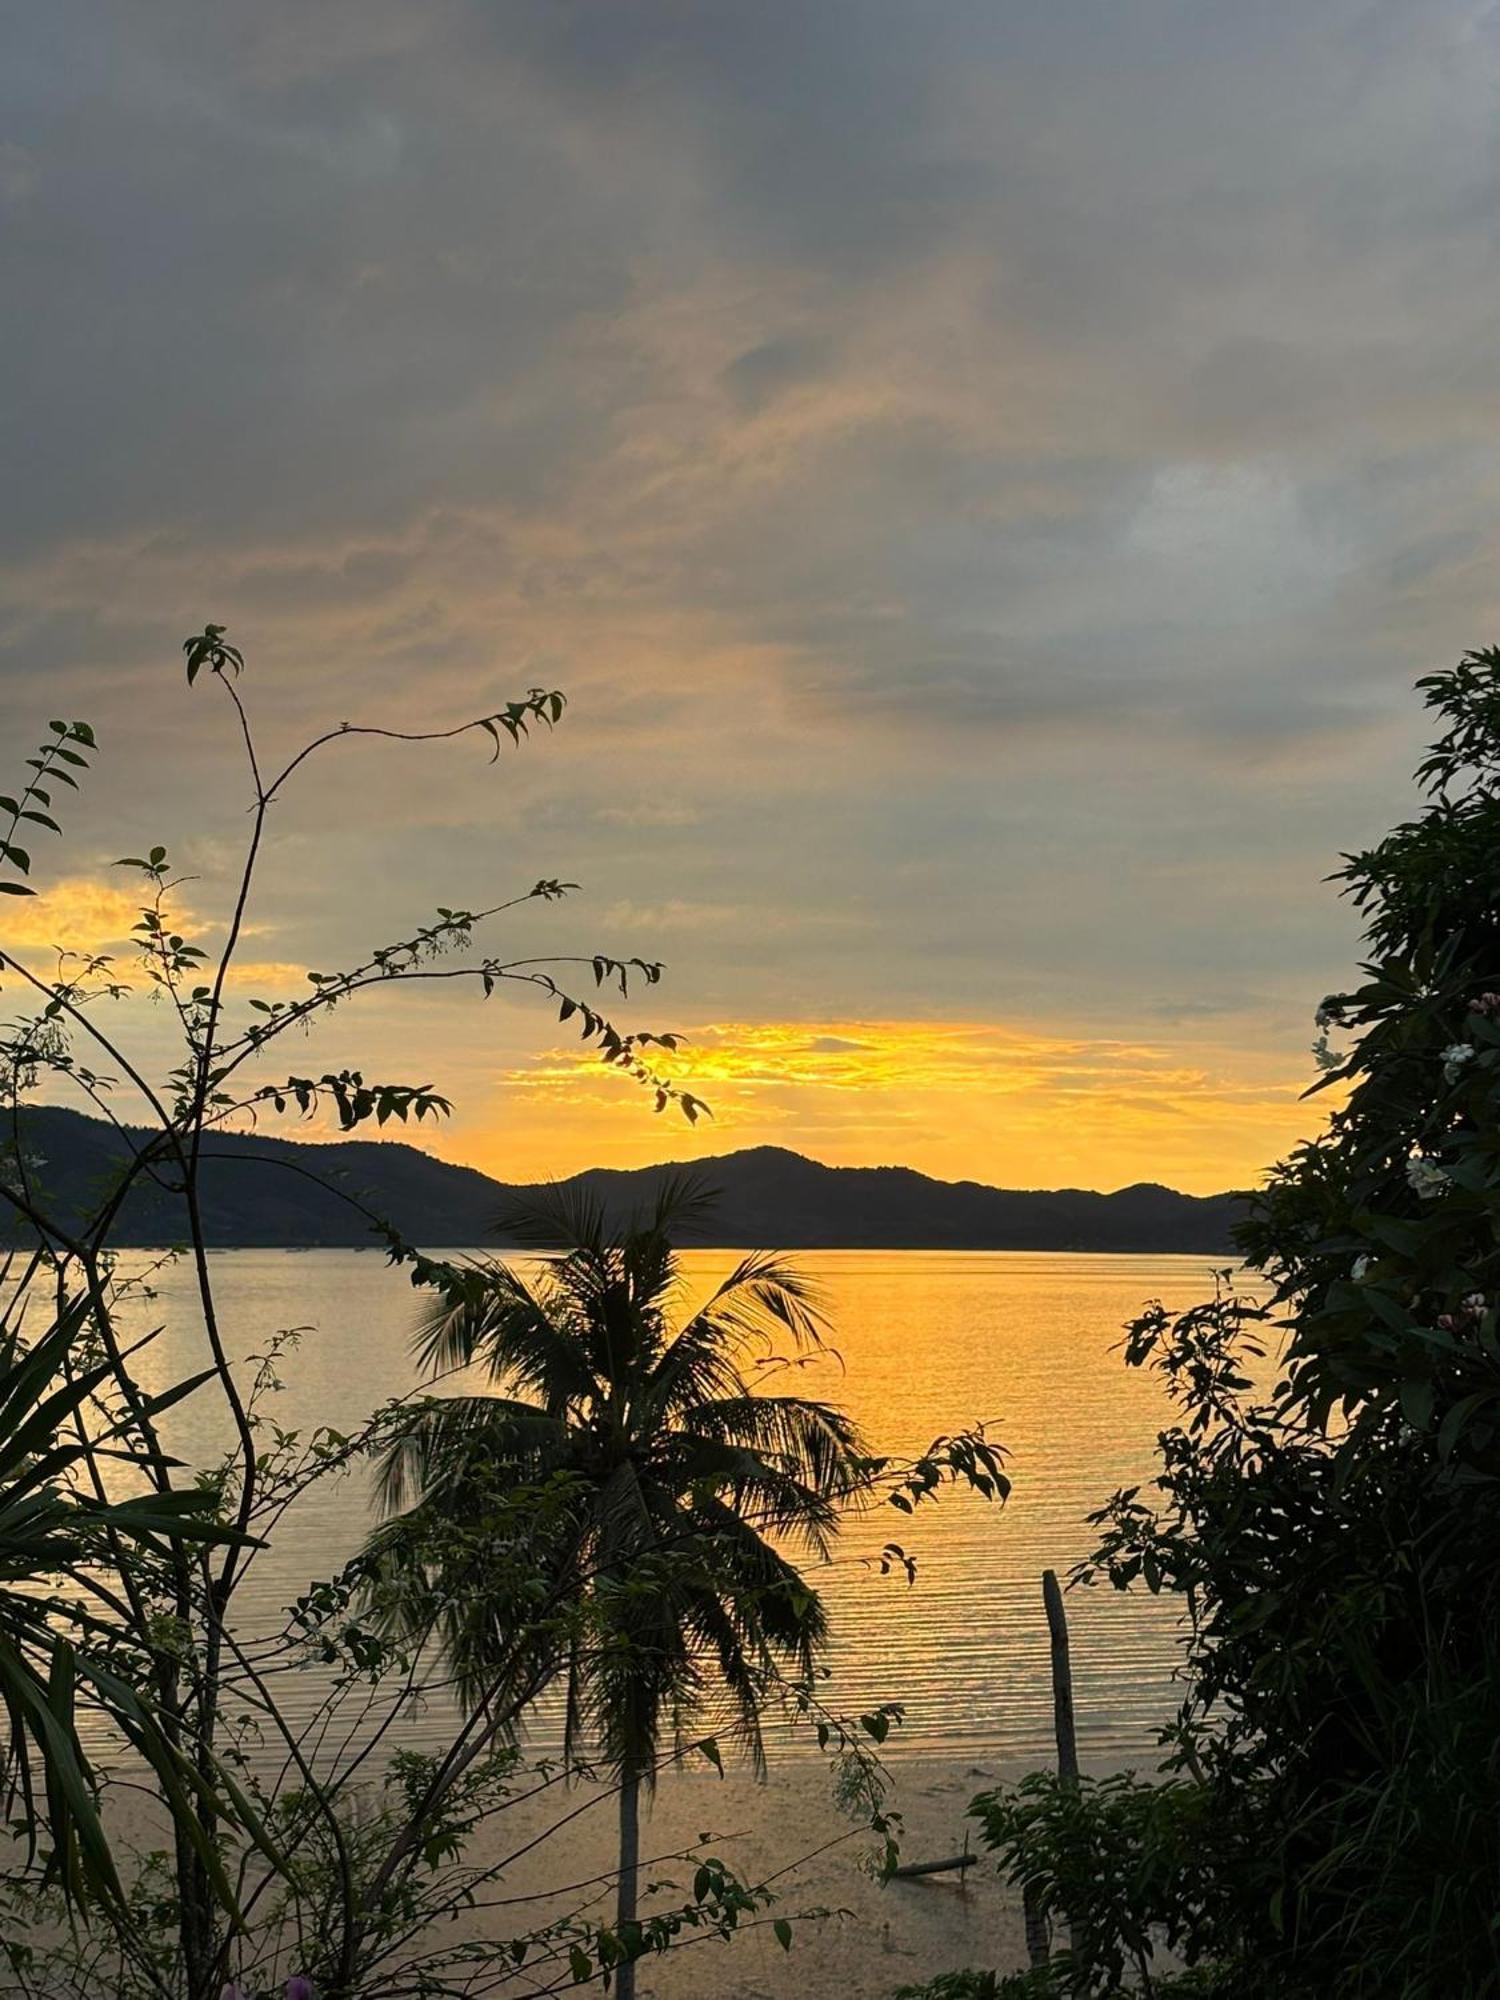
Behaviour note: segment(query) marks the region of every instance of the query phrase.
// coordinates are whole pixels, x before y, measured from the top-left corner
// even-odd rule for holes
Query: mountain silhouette
[[[767,1145],[686,1164],[720,1195],[698,1242],[725,1247],[1029,1250],[1229,1254],[1242,1198],[1228,1194],[1196,1198],[1147,1181],[1106,1194],[1077,1188],[1035,1192],[937,1180],[906,1167],[834,1167]],[[312,1143],[255,1135],[219,1135],[206,1140],[200,1202],[208,1244],[217,1247],[362,1246],[378,1241],[363,1206],[423,1248],[502,1243],[497,1222],[532,1190],[439,1160],[404,1142],[358,1140]],[[116,1177],[129,1149],[148,1137],[62,1108],[36,1107],[23,1115],[26,1162],[50,1213],[69,1226],[92,1208]],[[162,1246],[186,1236],[182,1198],[166,1186],[144,1181],[126,1198],[112,1238],[119,1245]],[[587,1169],[563,1184],[595,1194],[615,1220],[647,1205],[663,1178],[685,1168]]]

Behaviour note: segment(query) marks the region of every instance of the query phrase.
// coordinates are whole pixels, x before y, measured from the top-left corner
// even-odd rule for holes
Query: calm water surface
[[[1186,1306],[1211,1289],[1208,1259],[1021,1253],[821,1252],[800,1259],[827,1291],[843,1366],[820,1362],[793,1377],[798,1392],[838,1399],[859,1419],[875,1449],[905,1454],[981,1419],[1008,1450],[1015,1491],[1004,1508],[955,1492],[907,1520],[889,1509],[852,1523],[836,1566],[820,1579],[834,1619],[833,1701],[849,1708],[897,1698],[908,1711],[892,1752],[1032,1762],[1050,1753],[1048,1650],[1038,1581],[1045,1566],[1065,1573],[1092,1545],[1085,1517],[1117,1487],[1147,1480],[1166,1404],[1153,1377],[1125,1369],[1115,1348],[1124,1322],[1153,1297]],[[211,1263],[230,1350],[248,1356],[281,1328],[306,1329],[281,1369],[287,1387],[275,1400],[275,1420],[289,1427],[352,1426],[379,1401],[412,1388],[412,1288],[373,1251],[221,1251]],[[1096,1769],[1144,1759],[1172,1706],[1176,1642],[1169,1607],[1145,1597],[1073,1590],[1068,1597],[1081,1754]],[[272,1548],[258,1556],[241,1607],[267,1630],[310,1580],[329,1575],[357,1548],[371,1517],[364,1475],[328,1483],[285,1517]],[[166,1273],[150,1316],[168,1329],[150,1351],[152,1381],[170,1382],[202,1364],[193,1292],[184,1269]],[[226,1437],[206,1396],[182,1407],[172,1445],[196,1463],[214,1458]],[[917,1557],[918,1582],[880,1576],[858,1559],[895,1539]],[[707,1291],[734,1261],[729,1253],[696,1252],[682,1260],[695,1290]]]

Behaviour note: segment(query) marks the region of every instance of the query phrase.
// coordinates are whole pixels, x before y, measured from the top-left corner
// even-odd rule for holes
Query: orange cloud
[[[33,898],[8,898],[0,923],[0,939],[8,949],[59,948],[82,952],[102,952],[127,941],[140,914],[141,896],[134,891],[94,877],[74,876],[57,879]]]
[[[119,958],[139,941],[133,936],[145,899],[138,886],[122,886],[105,879],[80,875],[61,878],[31,898],[7,898],[0,914],[0,941],[5,948],[34,955],[63,950],[81,954],[109,954]],[[301,994],[306,990],[306,967],[290,961],[245,959],[232,964],[227,984],[233,989],[286,996],[289,991]],[[191,940],[202,940],[223,927],[201,921],[196,913],[175,902],[167,913],[171,924]],[[248,935],[263,934],[265,926],[246,926]]]
[[[298,963],[272,960],[248,961],[232,963],[226,983],[231,989],[251,992],[256,997],[305,997],[309,990],[306,967]]]
[[[777,1142],[844,1164],[903,1163],[935,1174],[1028,1186],[1113,1186],[1150,1177],[1199,1191],[1252,1182],[1279,1155],[1315,1129],[1321,1112],[1298,1101],[1307,1077],[1290,1073],[1284,1056],[1189,1037],[1177,1044],[1050,1033],[1021,1025],[945,1022],[838,1021],[717,1023],[697,1031],[670,1066],[676,1079],[711,1105],[714,1118],[692,1129],[650,1116],[630,1088],[585,1053],[563,1048],[501,1072],[506,1135],[457,1130],[446,1150],[502,1173],[562,1174],[596,1162],[623,1165]]]

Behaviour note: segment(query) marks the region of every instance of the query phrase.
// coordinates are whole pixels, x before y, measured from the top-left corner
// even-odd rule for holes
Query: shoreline
[[[687,1931],[669,1950],[639,1962],[640,2000],[885,2000],[901,1986],[970,1965],[1015,1970],[1026,1963],[1021,1901],[1001,1882],[987,1855],[963,1873],[881,1883],[861,1860],[876,1853],[876,1838],[840,1811],[827,1762],[812,1754],[775,1760],[764,1784],[729,1760],[722,1777],[705,1763],[664,1772],[642,1824],[642,1915],[672,1907],[686,1897],[701,1853],[717,1855],[747,1885],[770,1882],[777,1899],[729,1939]],[[613,1906],[614,1792],[602,1782],[593,1801],[582,1798],[587,1780],[566,1793],[508,1807],[482,1827],[469,1848],[470,1861],[486,1867],[529,1843],[568,1813],[577,1817],[483,1890],[475,1907],[429,1929],[411,1951],[519,1935],[576,1912],[607,1923]],[[901,1816],[903,1859],[928,1860],[958,1852],[970,1827],[963,1810],[974,1793],[1022,1772],[1003,1765],[932,1757],[906,1760],[890,1772],[886,1809]],[[145,1851],[161,1833],[137,1798],[116,1794],[109,1815],[114,1839]],[[779,1917],[791,1923],[791,1944],[784,1949],[772,1926]],[[520,1978],[485,1990],[520,1994],[529,1989]],[[540,1977],[545,1960],[528,1959]]]

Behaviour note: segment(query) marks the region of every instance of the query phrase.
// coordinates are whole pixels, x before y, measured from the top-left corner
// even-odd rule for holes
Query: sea
[[[1052,1694],[1041,1576],[1050,1567],[1065,1581],[1096,1544],[1089,1518],[1116,1490],[1139,1485],[1150,1498],[1156,1436],[1172,1416],[1162,1383],[1152,1372],[1126,1368],[1119,1348],[1125,1325],[1154,1299],[1181,1309],[1211,1294],[1214,1271],[1204,1256],[824,1251],[796,1259],[822,1288],[836,1351],[776,1382],[847,1407],[876,1451],[914,1455],[938,1437],[980,1426],[1004,1450],[1012,1491],[1002,1505],[953,1489],[906,1517],[886,1507],[850,1520],[830,1565],[811,1578],[827,1599],[832,1626],[827,1701],[851,1713],[900,1702],[904,1716],[885,1746],[889,1758],[938,1757],[1025,1768],[1052,1755]],[[375,1406],[421,1384],[410,1350],[418,1296],[377,1250],[222,1250],[209,1258],[218,1311],[230,1352],[247,1362],[283,1339],[265,1414],[285,1430],[354,1429]],[[1178,1608],[1145,1592],[1078,1586],[1065,1593],[1080,1757],[1086,1770],[1151,1764],[1157,1735],[1177,1706]],[[238,1606],[241,1629],[273,1632],[293,1600],[355,1553],[375,1516],[364,1469],[318,1484],[289,1510],[253,1564]],[[205,1346],[190,1270],[129,1252],[123,1273],[151,1271],[151,1295],[131,1308],[137,1330],[161,1329],[136,1364],[144,1382],[162,1387],[204,1365]],[[184,1403],[170,1417],[170,1446],[191,1464],[213,1463],[229,1436],[211,1390]],[[712,1289],[740,1253],[685,1252],[683,1310]],[[288,1676],[280,1692],[291,1711],[316,1705],[317,1689]],[[880,1549],[894,1541],[915,1563],[914,1581],[899,1562],[882,1574]],[[410,1726],[440,1739],[444,1718],[436,1713]]]

